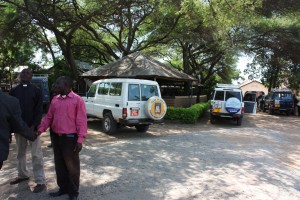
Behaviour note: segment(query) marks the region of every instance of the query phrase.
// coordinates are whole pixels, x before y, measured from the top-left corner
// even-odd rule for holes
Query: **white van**
[[[111,134],[114,133],[119,126],[135,126],[139,132],[146,132],[148,129],[150,124],[157,123],[161,123],[167,109],[166,103],[164,101],[161,97],[159,86],[157,82],[153,81],[137,79],[116,78],[114,79],[109,79],[99,80],[93,83],[87,93],[86,97],[83,98],[86,106],[88,116],[104,119],[102,121],[104,132]]]

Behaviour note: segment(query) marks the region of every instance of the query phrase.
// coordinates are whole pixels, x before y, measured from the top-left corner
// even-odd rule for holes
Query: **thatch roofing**
[[[172,67],[166,65],[140,52],[136,52],[116,61],[94,69],[86,72],[81,75],[82,77],[91,79],[96,80],[94,79],[114,78],[118,77],[119,78],[146,78],[166,79],[174,81],[196,81],[195,78],[180,71]]]

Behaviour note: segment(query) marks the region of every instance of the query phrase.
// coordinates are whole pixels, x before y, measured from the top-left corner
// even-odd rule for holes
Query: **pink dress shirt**
[[[49,109],[47,113],[43,118],[41,123],[38,128],[38,132],[45,132],[50,126],[54,133],[61,134],[71,134],[77,133],[78,137],[77,142],[82,143],[87,133],[87,118],[85,105],[83,99],[72,91],[64,98],[60,95],[55,96],[52,100]]]

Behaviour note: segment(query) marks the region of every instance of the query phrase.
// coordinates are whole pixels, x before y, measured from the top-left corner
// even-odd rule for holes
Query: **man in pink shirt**
[[[53,132],[53,143],[54,159],[57,181],[59,188],[57,192],[50,193],[50,196],[55,197],[60,196],[64,194],[68,194],[71,200],[78,198],[79,192],[80,166],[79,153],[82,149],[82,145],[87,133],[87,119],[86,110],[83,99],[72,91],[72,79],[65,76],[57,78],[56,83],[58,95],[53,98],[48,111],[38,128],[38,133],[40,134],[46,131],[50,126]]]

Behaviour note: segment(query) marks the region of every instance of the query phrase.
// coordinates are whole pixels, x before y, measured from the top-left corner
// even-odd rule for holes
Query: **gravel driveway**
[[[147,134],[140,134],[131,128],[123,129],[114,136],[109,136],[102,133],[99,120],[89,120],[89,135],[81,155],[81,178],[80,199],[102,199],[113,200],[126,199],[130,200],[169,199],[240,199],[259,200],[278,199],[295,200],[300,199],[300,127],[300,116],[291,116],[258,114],[246,116],[242,126],[238,127],[229,121],[223,121],[211,126],[208,119],[204,118],[194,125],[189,125],[167,122],[163,125],[153,125]],[[35,195],[29,191],[34,185],[33,180],[14,186],[9,185],[10,179],[16,177],[15,143],[11,147],[10,161],[5,162],[4,168],[0,173],[0,199],[25,199],[32,200],[50,199],[46,191]],[[48,192],[57,190],[54,171],[52,150],[46,147],[50,136],[46,134],[42,136],[44,142],[43,146]],[[54,199],[68,199],[67,195]]]

